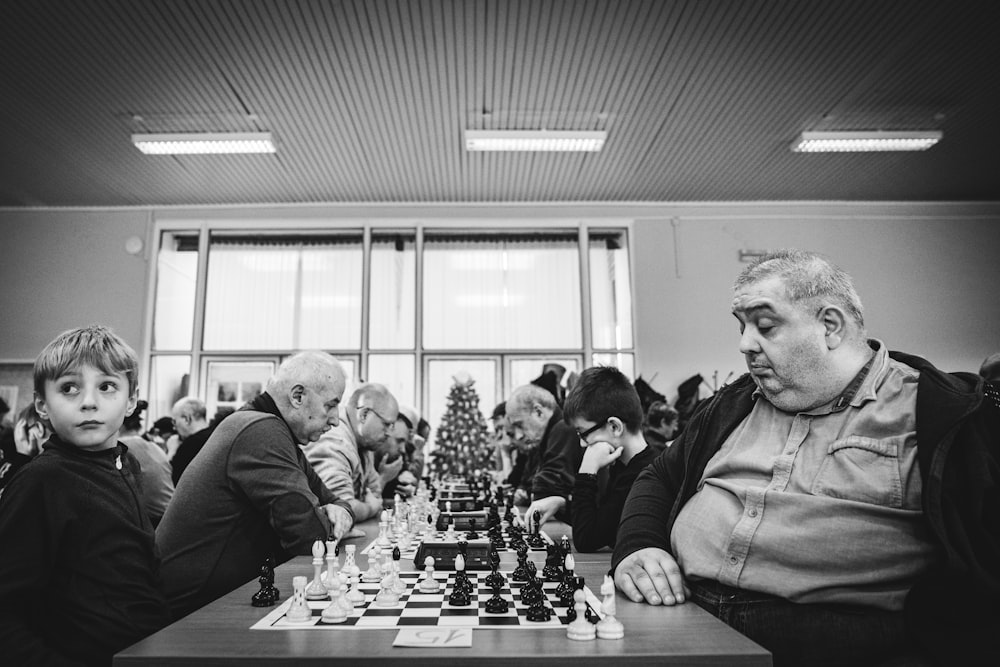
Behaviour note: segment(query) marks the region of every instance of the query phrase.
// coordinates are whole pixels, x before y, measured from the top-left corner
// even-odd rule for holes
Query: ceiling
[[[316,202],[389,203],[495,202],[659,202],[789,200],[934,201],[1000,201],[1000,125],[998,121],[1000,5],[992,1],[864,0],[679,0],[675,1],[331,0],[4,0],[0,9],[0,206],[136,206]],[[788,148],[800,131],[832,129],[940,129],[945,138],[928,152],[891,154],[798,154]],[[130,144],[131,132],[247,131],[270,130],[279,144],[276,155],[146,157]],[[461,133],[465,129],[607,129],[609,140],[600,154],[465,153]]]

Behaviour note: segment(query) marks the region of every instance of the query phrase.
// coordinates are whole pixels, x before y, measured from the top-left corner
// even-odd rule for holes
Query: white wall
[[[150,226],[149,213],[137,210],[65,210],[59,211],[5,210],[0,213],[0,360],[33,360],[43,346],[63,330],[95,323],[107,324],[139,351],[142,340],[149,249],[147,235]],[[138,236],[145,246],[139,255],[131,255],[125,251],[126,239]]]

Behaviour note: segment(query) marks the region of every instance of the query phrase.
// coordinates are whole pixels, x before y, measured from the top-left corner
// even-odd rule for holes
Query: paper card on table
[[[472,646],[472,628],[434,628],[430,629],[404,628],[398,632],[392,646],[408,647],[465,648]]]

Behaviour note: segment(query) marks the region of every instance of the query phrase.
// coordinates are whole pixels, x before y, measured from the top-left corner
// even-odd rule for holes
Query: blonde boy
[[[36,359],[34,370],[35,407],[53,431],[40,454],[17,473],[0,499],[0,643],[0,654],[12,664],[110,664],[112,654],[168,623],[169,614],[159,580],[153,528],[139,501],[138,462],[117,439],[124,418],[136,407],[137,361],[134,351],[107,327],[93,326],[64,332],[49,344]]]

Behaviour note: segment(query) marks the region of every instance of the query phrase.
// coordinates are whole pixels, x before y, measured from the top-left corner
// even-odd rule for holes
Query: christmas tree
[[[490,438],[484,417],[479,408],[480,399],[474,387],[475,381],[468,373],[461,372],[452,377],[455,381],[449,392],[446,410],[436,431],[434,449],[429,467],[431,476],[439,479],[454,475],[465,477],[491,470],[493,466]]]

